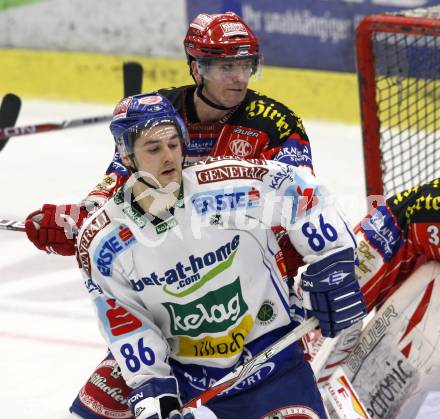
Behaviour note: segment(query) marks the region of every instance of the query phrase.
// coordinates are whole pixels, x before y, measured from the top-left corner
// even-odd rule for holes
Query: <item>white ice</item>
[[[105,356],[106,346],[98,331],[91,305],[85,292],[74,258],[45,254],[34,247],[22,232],[0,231],[0,417],[6,419],[18,418],[49,419],[67,418],[70,404],[95,367]],[[62,204],[78,202],[101,178],[113,154],[113,142],[107,123],[81,128],[69,129],[43,134],[13,138],[0,153],[0,219],[22,220],[30,213],[46,203]],[[366,209],[360,127],[308,120],[304,120],[311,141],[316,173],[339,198],[351,222],[355,223],[363,216]],[[69,119],[111,114],[113,106],[101,105],[60,103],[24,100],[17,126],[30,123],[57,122]]]

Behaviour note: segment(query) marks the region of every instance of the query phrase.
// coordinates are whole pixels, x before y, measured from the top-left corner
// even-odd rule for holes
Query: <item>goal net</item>
[[[361,21],[356,32],[356,49],[361,111],[367,195],[380,194],[389,195],[412,187],[440,176],[440,5],[428,8],[402,12],[368,16]]]

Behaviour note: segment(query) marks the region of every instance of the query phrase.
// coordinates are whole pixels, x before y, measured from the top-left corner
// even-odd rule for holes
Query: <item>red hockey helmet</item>
[[[188,55],[194,58],[220,58],[254,56],[259,56],[259,41],[253,32],[243,21],[239,16],[232,12],[225,12],[227,13],[214,15],[204,14],[199,14],[190,24],[184,42],[185,50]]]
[[[227,12],[223,14],[199,14],[190,24],[184,40],[185,51],[187,55],[189,64],[194,59],[200,62],[208,62],[212,59],[218,58],[225,59],[246,59],[253,58],[253,69],[252,74],[256,73],[260,63],[259,43],[258,39],[251,29],[247,26],[239,16],[232,12]]]

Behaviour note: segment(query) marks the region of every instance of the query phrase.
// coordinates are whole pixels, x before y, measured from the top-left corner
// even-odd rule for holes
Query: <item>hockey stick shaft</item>
[[[18,231],[23,232],[25,231],[24,224],[23,222],[19,221],[12,220],[0,219],[0,230]]]
[[[318,326],[319,322],[316,318],[310,318],[293,330],[278,340],[270,347],[256,355],[248,361],[236,368],[209,388],[185,404],[182,409],[188,407],[198,407],[205,404],[214,397],[220,393],[233,387],[238,383],[256,371],[257,367],[264,363],[275,355],[279,353],[311,331]]]
[[[29,125],[25,126],[13,127],[13,126],[0,129],[0,141],[6,140],[7,138],[32,134],[36,134],[51,131],[64,129],[69,128],[73,128],[85,126],[92,124],[103,122],[110,121],[112,117],[111,115],[105,115],[96,117],[75,119],[62,121],[61,123],[48,123]]]

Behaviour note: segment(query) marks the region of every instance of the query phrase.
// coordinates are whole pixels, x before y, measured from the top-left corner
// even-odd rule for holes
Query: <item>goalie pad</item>
[[[341,367],[337,367],[329,379],[322,388],[323,397],[329,412],[330,417],[333,419],[371,419],[348,378]]]
[[[344,365],[344,369],[365,406],[369,415],[373,417],[395,417],[397,414],[399,419],[415,418],[428,390],[440,390],[438,376],[440,369],[440,266],[437,262],[429,262],[415,271],[385,303],[365,328]]]

